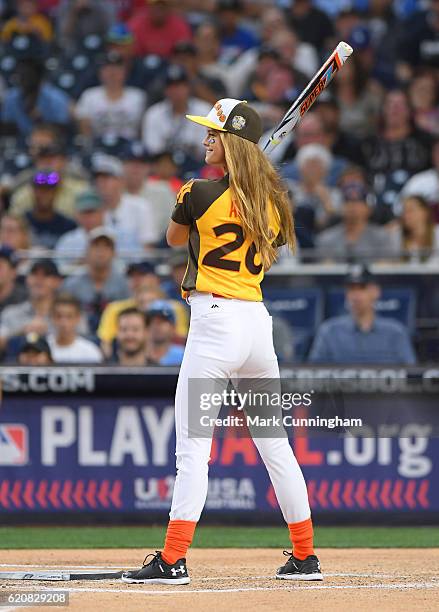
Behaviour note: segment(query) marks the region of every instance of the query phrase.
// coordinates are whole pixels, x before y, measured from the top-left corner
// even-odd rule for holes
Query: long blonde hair
[[[269,269],[277,257],[277,248],[276,243],[288,245],[292,252],[295,252],[296,244],[292,212],[287,191],[274,167],[257,145],[252,142],[230,133],[220,131],[220,136],[223,143],[231,193],[239,214],[243,226],[244,236],[254,242],[257,251],[260,255],[262,264],[265,270]],[[272,205],[274,214],[279,218],[279,237],[273,236],[270,230],[269,215],[269,201]]]

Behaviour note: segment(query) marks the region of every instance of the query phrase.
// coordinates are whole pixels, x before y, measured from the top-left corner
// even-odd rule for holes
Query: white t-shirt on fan
[[[146,104],[146,94],[139,89],[132,87],[125,87],[122,96],[116,100],[109,99],[103,86],[97,86],[85,90],[80,97],[76,106],[76,115],[78,119],[85,119],[90,121],[92,129],[94,135],[99,137],[105,134],[110,134],[129,139],[136,139],[139,133],[142,119]]]
[[[47,339],[51,352],[52,358],[55,363],[88,363],[86,364],[100,363],[104,360],[101,352],[95,344],[89,340],[80,336],[76,337],[72,344],[67,346],[63,345],[62,346],[57,343],[55,336],[51,335]]]
[[[136,236],[140,245],[151,244],[155,243],[160,237],[154,217],[151,213],[152,204],[146,201],[146,199],[129,193],[124,193],[116,209],[112,210],[107,209],[105,216],[105,225],[113,230],[117,235],[118,229]]]

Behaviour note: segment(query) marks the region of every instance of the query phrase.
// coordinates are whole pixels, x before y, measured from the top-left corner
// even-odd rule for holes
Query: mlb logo
[[[23,465],[27,464],[29,455],[28,438],[28,427],[22,424],[0,424],[0,466]]]

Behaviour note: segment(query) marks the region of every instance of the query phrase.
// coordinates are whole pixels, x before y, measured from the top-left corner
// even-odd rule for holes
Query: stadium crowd
[[[218,178],[218,170],[204,165],[203,128],[185,119],[186,114],[205,115],[216,100],[225,97],[245,99],[257,109],[264,121],[265,139],[340,39],[355,48],[351,58],[294,131],[273,151],[271,158],[286,182],[294,211],[299,251],[294,257],[281,252],[280,262],[348,262],[362,265],[346,278],[347,313],[322,323],[303,357],[313,363],[416,363],[409,329],[374,313],[381,288],[367,266],[372,262],[413,262],[439,268],[439,0],[389,0],[145,0],[0,0],[0,358],[3,363],[38,365],[53,363],[118,364],[128,366],[181,364],[188,324],[188,309],[178,290],[185,270],[186,253],[172,252],[165,243],[166,226],[178,191],[189,177]],[[281,362],[294,360],[294,334],[280,317],[274,317],[275,342]],[[161,274],[163,261],[169,265],[169,275]]]

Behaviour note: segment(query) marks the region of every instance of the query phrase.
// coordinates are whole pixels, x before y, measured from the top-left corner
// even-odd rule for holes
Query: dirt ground
[[[285,561],[281,551],[272,549],[193,549],[187,559],[192,581],[188,586],[130,585],[117,581],[94,581],[53,583],[0,581],[0,593],[47,589],[68,590],[70,594],[69,611],[96,612],[160,610],[164,612],[175,610],[234,612],[245,608],[249,610],[277,610],[305,609],[311,612],[323,610],[329,612],[375,610],[383,611],[418,610],[425,612],[439,610],[439,549],[323,549],[318,552],[325,578],[323,582],[309,583],[274,580],[275,569]],[[143,561],[142,551],[131,549],[107,550],[60,550],[2,551],[0,571],[23,571],[27,569],[84,569],[87,565],[99,568],[125,569],[139,567]],[[39,610],[54,610],[54,607],[38,607]],[[20,611],[36,609],[19,606]],[[0,610],[14,610],[12,606]]]

